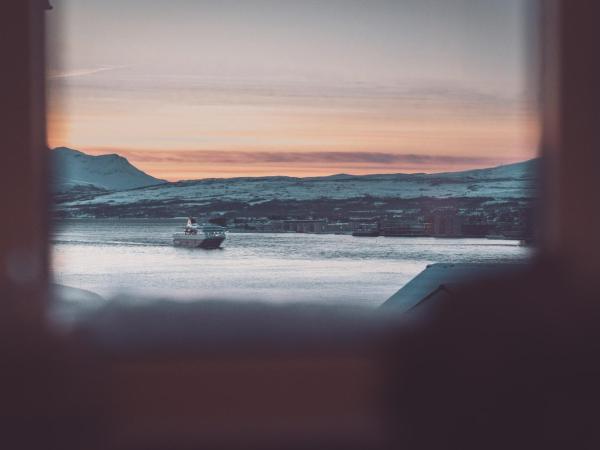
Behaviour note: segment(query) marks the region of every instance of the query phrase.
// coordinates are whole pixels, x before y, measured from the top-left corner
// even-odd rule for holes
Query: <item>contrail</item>
[[[102,72],[116,70],[126,68],[131,66],[124,65],[122,66],[111,66],[103,67],[92,69],[77,69],[75,70],[52,74],[48,77],[51,79],[55,79],[75,77],[90,75],[95,74]]]

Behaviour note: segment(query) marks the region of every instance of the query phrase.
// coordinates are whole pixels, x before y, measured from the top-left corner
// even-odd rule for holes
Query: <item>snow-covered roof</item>
[[[429,266],[383,303],[383,307],[393,307],[399,312],[405,312],[425,301],[450,295],[460,286],[479,279],[487,279],[495,277],[500,274],[515,270],[523,266],[523,263],[471,263],[449,264],[436,263]]]

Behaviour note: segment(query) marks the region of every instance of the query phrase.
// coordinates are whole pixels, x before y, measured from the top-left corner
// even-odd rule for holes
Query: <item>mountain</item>
[[[438,175],[452,178],[473,179],[483,180],[488,179],[510,178],[515,179],[523,179],[534,178],[537,176],[539,163],[539,158],[511,164],[502,165],[490,168],[469,170],[458,172],[450,172],[438,174]]]
[[[89,155],[82,152],[64,147],[53,149],[51,155],[55,175],[54,184],[56,192],[64,193],[72,190],[101,193],[103,191],[119,191],[150,186],[161,184],[166,182],[153,177],[134,167],[127,159],[116,154],[110,154],[95,156]]]
[[[282,176],[192,180],[159,184],[161,180],[151,179],[157,182],[139,189],[114,192],[99,192],[76,196],[64,196],[58,200],[60,210],[67,216],[94,215],[98,216],[128,216],[133,214],[166,217],[174,215],[185,215],[187,211],[228,211],[249,212],[261,209],[267,214],[289,210],[292,205],[304,204],[300,208],[351,208],[367,208],[378,203],[388,204],[390,210],[402,200],[419,199],[462,199],[467,202],[474,198],[479,202],[498,201],[502,202],[527,201],[537,196],[537,170],[538,160],[534,160],[484,169],[442,173],[351,175],[341,174],[329,176],[300,178]]]

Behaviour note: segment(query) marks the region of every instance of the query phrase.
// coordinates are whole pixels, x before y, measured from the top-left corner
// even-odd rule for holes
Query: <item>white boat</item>
[[[219,248],[226,237],[224,228],[220,226],[211,224],[206,224],[199,226],[196,220],[192,217],[190,217],[183,232],[173,234],[173,245],[180,247],[212,249]]]

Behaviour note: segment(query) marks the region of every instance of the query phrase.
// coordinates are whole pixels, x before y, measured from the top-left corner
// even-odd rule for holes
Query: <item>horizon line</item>
[[[317,175],[290,175],[284,174],[262,175],[217,176],[211,177],[185,178],[174,179],[170,180],[154,175],[149,171],[145,169],[140,169],[137,164],[132,163],[130,158],[115,151],[95,154],[76,149],[66,146],[57,146],[49,149],[53,151],[61,149],[66,149],[81,153],[87,156],[97,157],[115,155],[123,158],[136,169],[158,180],[167,183],[189,182],[191,181],[241,179],[248,178],[261,179],[278,177],[279,178],[305,179],[316,178],[325,178],[339,176],[351,176],[358,177],[384,175],[438,175],[450,173],[457,173],[478,170],[492,169],[505,166],[524,163],[538,159],[539,155],[532,158],[528,158],[523,160],[509,161],[502,163],[493,163],[493,158],[474,158],[472,159],[482,161],[486,159],[490,159],[490,165],[483,167],[479,165],[472,167],[462,168],[455,170],[437,170],[429,171],[425,170],[415,171],[371,172],[366,173],[338,172],[332,172],[327,174]],[[359,153],[361,154],[366,152],[316,152],[319,153],[335,153],[342,154]],[[421,156],[427,159],[436,157],[431,155],[409,155],[412,156]],[[135,150],[131,151],[125,151],[125,154],[130,153],[136,153],[140,150]],[[308,152],[305,154],[309,155],[313,152]],[[371,153],[377,156],[378,153]]]

